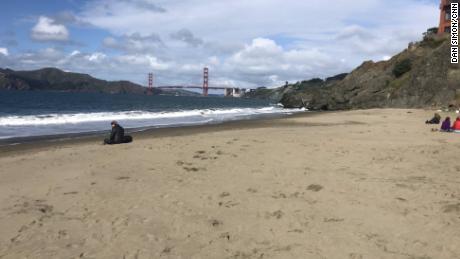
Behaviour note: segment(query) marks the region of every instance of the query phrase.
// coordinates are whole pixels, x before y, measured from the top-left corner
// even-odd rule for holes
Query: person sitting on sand
[[[112,129],[111,132],[110,137],[105,139],[104,142],[104,144],[117,144],[128,143],[132,142],[132,137],[130,136],[125,136],[124,133],[124,128],[119,125],[118,122],[114,121],[112,121],[111,124]]]
[[[452,127],[451,130],[457,133],[460,133],[460,116],[458,117],[457,118]]]
[[[431,120],[427,120],[426,123],[427,124],[439,124],[441,121],[441,116],[437,113],[435,113],[433,118]]]
[[[444,132],[451,132],[451,124],[450,117],[446,117],[446,118],[443,122],[441,126],[441,130],[439,131]]]

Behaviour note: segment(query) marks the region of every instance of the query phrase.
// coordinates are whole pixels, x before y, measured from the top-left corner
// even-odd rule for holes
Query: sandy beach
[[[1,148],[0,153],[0,258],[205,258],[284,258],[391,259],[460,259],[460,134],[434,132],[423,122],[433,116],[433,111],[421,110],[377,109],[371,110],[298,115],[288,118],[241,122],[192,128],[166,129],[137,134],[133,144],[105,146],[95,137],[59,143],[37,144]]]

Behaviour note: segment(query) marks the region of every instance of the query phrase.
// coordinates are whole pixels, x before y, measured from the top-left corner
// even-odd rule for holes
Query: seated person
[[[430,120],[426,121],[426,124],[439,124],[441,121],[441,116],[437,113],[435,113],[433,118]]]
[[[451,129],[453,129],[451,130],[457,133],[460,133],[460,116],[459,116],[454,123]]]
[[[441,126],[441,131],[444,132],[448,132],[452,131],[451,128],[451,124],[450,117],[446,117],[446,118],[443,122]]]
[[[125,136],[124,133],[124,128],[119,125],[116,121],[112,121],[111,124],[112,129],[111,132],[110,137],[105,139],[104,142],[104,144],[115,144],[128,143],[132,142],[132,137],[130,136]]]

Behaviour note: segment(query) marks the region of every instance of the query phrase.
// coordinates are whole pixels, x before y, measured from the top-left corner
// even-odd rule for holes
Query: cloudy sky
[[[285,81],[293,82],[316,77],[322,78],[349,71],[366,60],[382,61],[407,47],[409,42],[419,40],[426,29],[438,25],[439,0],[228,0],[20,0],[0,2],[2,21],[0,25],[0,67],[25,70],[47,67],[56,67],[67,71],[88,73],[96,77],[111,80],[125,79],[146,85],[148,71],[154,73],[156,83],[161,85],[178,84],[201,84],[201,75],[204,65],[210,68],[210,85],[231,85],[248,87],[265,86],[279,86]]]

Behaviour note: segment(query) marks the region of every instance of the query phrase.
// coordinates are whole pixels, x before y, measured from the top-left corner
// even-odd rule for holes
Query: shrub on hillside
[[[427,31],[423,33],[424,38],[432,36],[437,34],[438,32],[438,27],[433,27],[428,29],[427,30]]]
[[[392,70],[394,76],[397,78],[401,77],[403,75],[408,72],[412,69],[412,63],[410,59],[405,59],[401,61],[400,61],[394,66],[393,71]]]

